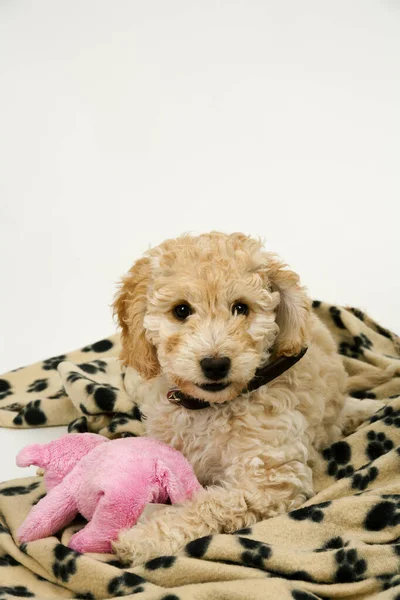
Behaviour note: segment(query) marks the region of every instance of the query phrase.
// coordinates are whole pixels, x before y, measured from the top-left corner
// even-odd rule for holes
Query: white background
[[[201,0],[150,0],[4,1],[0,4],[0,230],[1,333],[0,372],[78,347],[106,336],[114,330],[110,306],[118,278],[147,247],[185,231],[238,230],[266,237],[268,247],[280,253],[302,276],[313,297],[365,308],[385,326],[400,331],[399,251],[400,27],[400,4],[394,0],[303,0]],[[0,480],[19,472],[13,466],[15,450],[29,441],[60,434],[60,430],[22,432],[0,431],[2,462]]]

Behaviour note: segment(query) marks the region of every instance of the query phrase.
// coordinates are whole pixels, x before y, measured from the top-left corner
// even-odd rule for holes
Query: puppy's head
[[[136,262],[123,281],[114,305],[122,330],[122,361],[134,368],[147,380],[162,373],[186,394],[211,402],[225,402],[234,398],[245,388],[259,366],[263,365],[273,352],[274,357],[296,355],[307,344],[308,322],[310,303],[295,273],[289,270],[272,254],[265,252],[258,241],[240,234],[224,235],[217,232],[196,237],[184,236],[175,240],[169,240],[148,252],[145,257]]]

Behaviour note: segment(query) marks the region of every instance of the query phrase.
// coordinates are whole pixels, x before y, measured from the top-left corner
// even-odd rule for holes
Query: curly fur
[[[366,416],[359,403],[345,410],[346,373],[330,333],[310,309],[311,303],[297,276],[273,254],[265,251],[259,241],[241,234],[210,233],[196,237],[188,236],[166,241],[137,262],[124,279],[114,306],[122,329],[123,350],[120,358],[127,367],[125,382],[130,397],[140,400],[148,434],[179,449],[191,463],[200,482],[207,488],[190,501],[161,511],[149,521],[121,534],[114,547],[120,557],[134,564],[162,554],[173,554],[194,538],[218,532],[232,532],[260,520],[296,508],[313,495],[312,468],[318,468],[318,451],[339,438],[347,420],[355,427]],[[296,355],[306,345],[309,351],[294,367],[270,383],[249,394],[241,393],[259,366],[279,355]],[[230,385],[221,392],[204,391],[198,386],[207,382],[200,368],[200,360],[208,356],[228,356],[231,360]],[[169,388],[177,386],[185,393],[207,401],[212,405],[205,410],[190,411],[169,402],[165,396]],[[173,307],[182,302],[188,302],[194,311],[186,321],[180,322],[173,315]],[[250,308],[248,316],[232,314],[232,306],[238,301],[246,303]]]

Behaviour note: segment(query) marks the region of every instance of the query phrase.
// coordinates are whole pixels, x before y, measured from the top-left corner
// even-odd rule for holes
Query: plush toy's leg
[[[145,506],[152,501],[152,497],[148,490],[139,495],[137,493],[133,498],[131,491],[125,492],[124,490],[118,489],[103,495],[100,499],[94,513],[91,521],[81,530],[73,535],[69,543],[69,547],[79,552],[110,553],[112,552],[111,542],[116,540],[120,531],[131,527],[135,524],[143,511]]]
[[[156,465],[156,472],[157,478],[165,489],[172,504],[177,504],[185,501],[191,498],[195,492],[202,490],[202,486],[197,482],[194,473],[192,477],[185,476],[172,472],[162,460],[157,460]]]
[[[77,509],[75,500],[71,494],[68,478],[54,488],[32,508],[29,514],[17,532],[18,539],[23,542],[28,542],[43,538],[53,534],[72,521],[77,514]]]

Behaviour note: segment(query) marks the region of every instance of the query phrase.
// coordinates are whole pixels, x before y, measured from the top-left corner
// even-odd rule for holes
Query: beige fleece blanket
[[[111,555],[80,555],[66,548],[69,538],[83,524],[78,521],[57,536],[20,546],[16,543],[15,532],[33,505],[45,492],[41,477],[29,478],[0,484],[0,600],[7,598],[74,598],[97,599],[123,596],[146,600],[239,600],[357,598],[400,599],[400,366],[399,337],[380,326],[359,310],[339,308],[325,303],[314,302],[314,310],[331,330],[352,382],[352,393],[356,398],[381,399],[386,405],[355,433],[323,451],[326,467],[317,484],[322,491],[298,510],[263,522],[233,535],[214,535],[193,542],[178,556],[160,557],[138,568],[126,569]],[[69,424],[69,431],[95,431],[110,438],[143,433],[140,408],[130,400],[124,389],[123,370],[118,360],[119,336],[115,335],[80,349],[9,372],[0,377],[0,426],[22,428]],[[372,373],[382,382],[370,390],[365,383]]]

